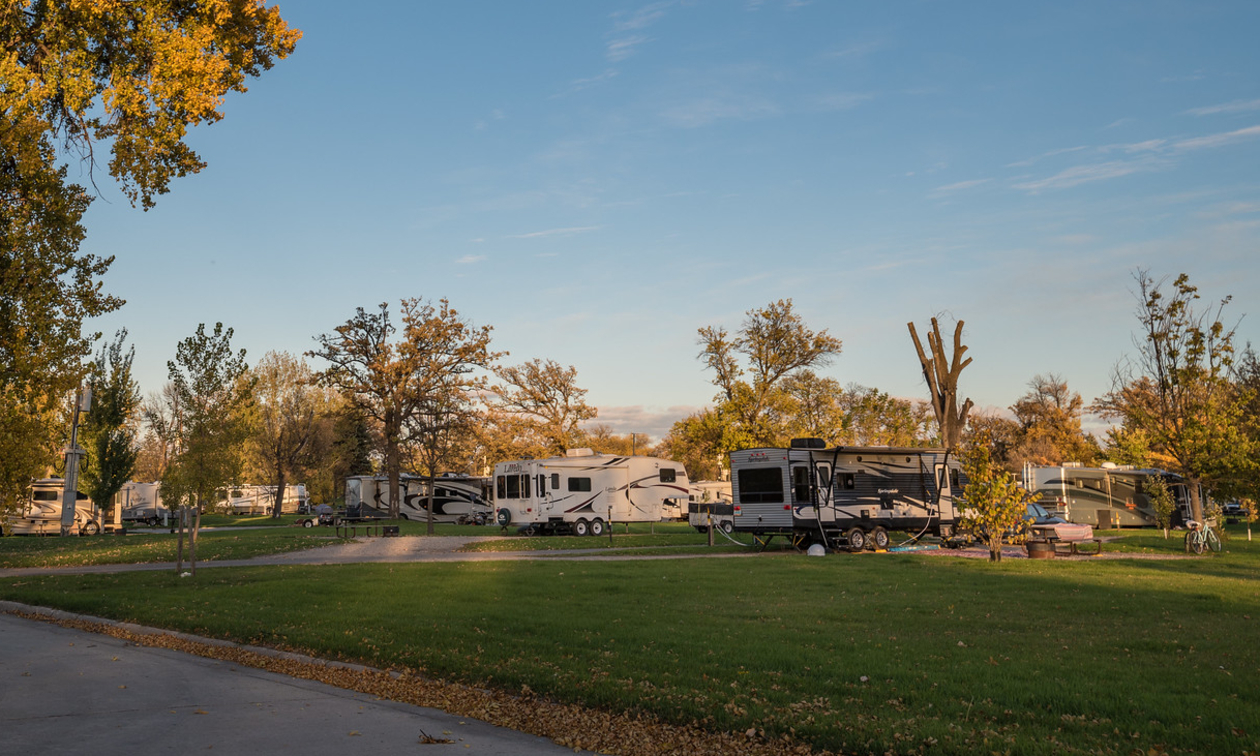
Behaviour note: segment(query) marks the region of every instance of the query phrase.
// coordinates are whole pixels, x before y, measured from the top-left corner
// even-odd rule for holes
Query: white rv
[[[516,525],[527,532],[556,533],[565,532],[581,536],[602,534],[611,522],[655,522],[676,515],[689,493],[689,484],[684,465],[657,457],[601,455],[587,448],[568,451],[567,456],[496,463],[494,500],[497,521],[501,526]]]
[[[733,496],[732,483],[728,481],[700,481],[692,483],[688,501],[686,514],[689,525],[702,533],[707,532],[710,527],[714,526],[727,533],[733,532]]]
[[[493,510],[489,499],[489,479],[452,473],[444,473],[433,478],[433,522],[483,524],[488,521]],[[353,476],[346,479],[346,511],[356,517],[387,517],[389,513],[388,475]],[[429,481],[428,477],[402,473],[399,479],[399,515],[402,520],[428,521]]]
[[[1070,464],[1062,466],[1041,466],[1025,463],[1023,470],[1023,480],[1026,490],[1041,493],[1040,504],[1050,513],[1076,523],[1089,524],[1103,529],[1125,527],[1155,527],[1157,518],[1145,490],[1146,479],[1155,476],[1163,478],[1176,502],[1172,524],[1178,525],[1189,519],[1190,497],[1189,485],[1183,477],[1159,469],[1136,469],[1130,466],[1105,465],[1095,468]]]
[[[19,513],[6,517],[3,526],[3,534],[8,535],[60,535],[64,480],[60,479],[40,479],[32,484],[30,494]],[[101,532],[102,526],[100,512],[91,500],[79,490],[76,499],[76,512],[70,534],[95,535]]]
[[[160,483],[127,482],[114,497],[114,504],[120,515],[120,522],[142,522],[152,526],[166,517],[166,511],[161,503]]]
[[[732,518],[734,531],[748,532],[767,540],[775,535],[789,536],[797,543],[820,543],[828,547],[844,545],[857,551],[871,545],[881,549],[889,546],[890,532],[929,533],[948,540],[955,537],[959,511],[954,502],[965,484],[957,457],[944,449],[885,447],[826,447],[821,439],[793,439],[789,448],[765,448],[736,451],[730,454],[733,494]]]
[[[227,514],[242,515],[271,515],[276,501],[275,485],[240,485],[219,491],[217,508]],[[285,492],[281,502],[280,514],[293,514],[298,512],[302,504],[308,503],[308,498],[304,484],[285,485]]]

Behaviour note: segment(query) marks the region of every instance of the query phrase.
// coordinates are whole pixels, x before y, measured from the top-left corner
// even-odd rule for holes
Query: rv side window
[[[663,483],[671,483],[676,481],[676,471],[672,468],[662,468],[659,472],[659,481]]]
[[[782,474],[781,468],[775,467],[762,467],[760,468],[747,468],[739,471],[739,488],[741,501],[747,503],[778,503],[783,501]]]
[[[591,478],[587,477],[570,477],[567,482],[568,490],[572,492],[587,492],[591,491]]]
[[[80,491],[76,491],[76,501],[80,501],[87,500],[88,496],[84,493]]]
[[[848,490],[853,490],[855,487],[855,477],[853,473],[842,473],[837,475],[837,484],[841,489]]]
[[[44,489],[46,490],[37,490],[33,492],[32,500],[36,501],[57,501],[60,497],[56,491]]]
[[[960,472],[958,468],[950,468],[949,475],[952,490],[955,494],[961,492],[962,488],[960,481]]]
[[[527,499],[531,497],[530,476],[528,475],[519,475],[520,485],[520,497]]]
[[[537,476],[537,493],[540,498],[546,495],[546,487],[547,477],[544,473]]]
[[[936,468],[937,487],[938,491],[944,491],[948,483],[948,478],[945,467],[939,464]]]
[[[501,499],[508,499],[529,498],[529,478],[525,475],[508,475],[506,476],[498,476],[496,490],[497,488],[497,497]]]
[[[560,477],[559,473],[552,473],[551,476],[551,486],[552,490],[559,490],[560,486]]]

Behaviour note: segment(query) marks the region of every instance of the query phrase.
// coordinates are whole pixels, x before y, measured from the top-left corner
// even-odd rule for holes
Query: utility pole
[[[81,458],[86,456],[86,451],[77,445],[77,435],[80,413],[90,410],[92,395],[91,385],[85,385],[76,391],[75,403],[72,412],[72,424],[70,440],[65,452],[65,476],[63,482],[63,490],[60,532],[61,536],[68,536],[73,528],[77,509],[77,497],[78,467]]]

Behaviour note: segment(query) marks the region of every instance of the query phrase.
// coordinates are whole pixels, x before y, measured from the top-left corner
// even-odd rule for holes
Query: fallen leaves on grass
[[[655,756],[672,753],[700,756],[825,756],[829,751],[817,751],[788,737],[768,740],[761,732],[713,732],[696,725],[680,726],[668,724],[647,713],[617,713],[547,700],[526,688],[519,694],[490,690],[409,674],[275,656],[232,645],[203,643],[162,633],[139,633],[109,624],[73,619],[58,619],[35,613],[13,612],[19,616],[119,638],[139,645],[170,649],[320,682],[389,700],[442,710],[460,717],[472,717],[496,725],[551,739],[561,746],[616,756]]]

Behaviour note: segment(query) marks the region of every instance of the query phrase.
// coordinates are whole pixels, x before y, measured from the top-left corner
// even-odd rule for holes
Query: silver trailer
[[[1189,519],[1190,495],[1188,482],[1181,476],[1160,469],[1139,469],[1129,466],[1084,467],[1080,465],[1042,466],[1025,463],[1023,470],[1023,482],[1026,490],[1041,494],[1040,504],[1049,512],[1072,522],[1093,525],[1102,529],[1125,527],[1156,527],[1155,513],[1146,493],[1147,480],[1152,477],[1162,477],[1177,502],[1173,515],[1173,524],[1178,525]]]
[[[827,547],[887,548],[891,532],[930,534],[952,541],[961,511],[954,503],[965,482],[957,456],[944,449],[900,447],[826,447],[822,439],[794,439],[789,448],[768,448],[741,450],[729,454],[733,489],[732,521],[735,531],[752,533],[764,542],[777,534],[789,537],[799,545],[820,543]]]
[[[488,498],[490,479],[451,473],[444,473],[433,478],[433,518],[434,522],[483,524],[490,521],[493,509]],[[385,518],[389,515],[388,475],[356,476],[346,478],[346,513],[354,512],[357,517]],[[416,521],[428,521],[429,477],[403,474],[399,477],[399,515],[401,519]]]
[[[653,522],[676,518],[689,494],[688,475],[681,463],[656,457],[603,455],[587,449],[573,449],[564,457],[501,462],[495,465],[495,494],[496,520],[502,526],[515,525],[530,533],[570,533],[581,536],[602,534],[611,522]]]

